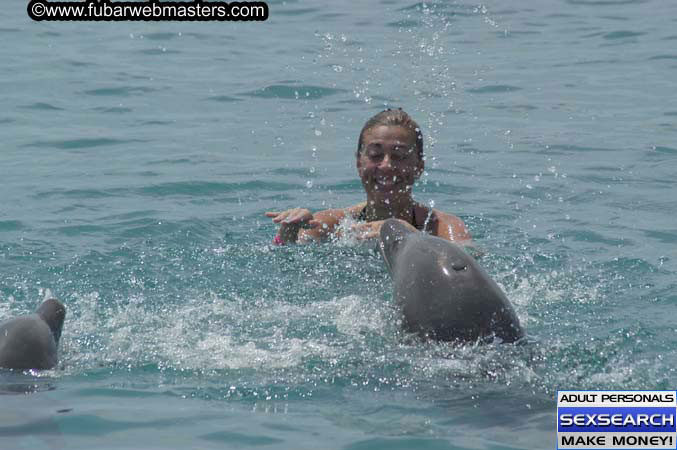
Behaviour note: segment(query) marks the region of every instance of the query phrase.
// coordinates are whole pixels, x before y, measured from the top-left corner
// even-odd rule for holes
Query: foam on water
[[[498,345],[486,346],[421,343],[417,338],[402,333],[399,314],[390,302],[387,274],[382,266],[371,275],[356,263],[373,251],[364,247],[338,247],[313,246],[295,249],[291,253],[306,258],[308,267],[319,266],[325,283],[344,289],[344,274],[327,272],[322,259],[331,254],[351,273],[382,287],[369,288],[366,294],[318,297],[309,301],[305,290],[314,288],[314,284],[293,286],[277,291],[256,287],[263,286],[254,280],[248,286],[252,293],[201,291],[199,286],[181,288],[182,297],[177,300],[163,284],[135,275],[126,279],[128,298],[103,298],[97,290],[68,297],[69,311],[62,340],[62,376],[78,376],[103,367],[113,367],[133,373],[149,365],[167,373],[183,372],[207,375],[209,389],[219,389],[228,378],[237,386],[243,382],[242,371],[255,370],[256,376],[245,383],[250,392],[270,391],[270,382],[296,391],[309,383],[320,386],[373,384],[376,390],[420,386],[445,386],[450,382],[474,385],[487,383],[529,384],[537,377],[529,366],[529,353],[534,344],[527,344],[524,349]],[[181,266],[201,267],[204,273],[210,273],[209,265],[221,267],[232,250],[242,252],[242,247],[211,247],[209,252],[184,249],[188,261],[175,262]],[[534,290],[524,281],[514,289],[506,289],[528,330],[536,330],[541,322],[527,319],[527,310],[532,307]],[[261,265],[270,253],[271,247],[256,244],[246,253]],[[127,256],[132,259],[153,253],[152,249],[144,249]],[[146,264],[154,266],[153,258],[145,256]],[[127,263],[121,263],[118,269],[127,270]],[[288,249],[274,249],[278,255]],[[538,281],[545,286],[547,279]]]

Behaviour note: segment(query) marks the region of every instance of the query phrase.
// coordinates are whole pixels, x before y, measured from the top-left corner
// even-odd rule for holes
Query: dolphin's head
[[[380,249],[386,263],[388,270],[392,274],[394,266],[394,262],[398,251],[406,240],[409,235],[413,233],[402,221],[395,219],[387,219],[382,225],[380,231]]]
[[[54,337],[55,342],[58,342],[60,338],[65,317],[66,311],[65,307],[58,299],[50,298],[42,303],[36,312],[48,325]]]

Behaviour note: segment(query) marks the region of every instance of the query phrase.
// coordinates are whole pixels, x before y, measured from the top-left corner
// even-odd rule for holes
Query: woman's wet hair
[[[359,136],[356,156],[359,158],[363,143],[363,136],[367,130],[380,126],[398,126],[410,130],[416,136],[416,148],[419,159],[423,160],[423,139],[420,127],[402,108],[392,109],[389,108],[375,115],[368,120],[363,127]]]

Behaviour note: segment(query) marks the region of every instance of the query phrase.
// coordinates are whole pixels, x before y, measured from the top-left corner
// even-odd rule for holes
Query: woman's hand
[[[358,240],[363,240],[376,239],[380,237],[380,231],[381,227],[384,222],[383,220],[379,220],[381,221],[376,221],[360,223],[351,226],[350,229],[354,236]]]
[[[273,222],[280,224],[278,234],[284,242],[296,242],[298,238],[298,233],[301,228],[315,228],[321,225],[321,222],[314,220],[313,215],[308,209],[300,208],[291,209],[279,212],[266,212],[265,216],[272,218]]]
[[[380,230],[385,220],[376,221],[354,224],[356,225],[351,226],[351,231],[353,231],[356,239],[361,240],[376,239],[380,238]],[[417,231],[416,228],[407,222],[399,219],[398,220],[404,224],[413,231]]]

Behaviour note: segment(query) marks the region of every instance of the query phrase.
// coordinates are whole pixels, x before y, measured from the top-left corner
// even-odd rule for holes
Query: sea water
[[[269,1],[269,20],[258,22],[32,22],[23,1],[8,0],[0,13],[0,318],[30,312],[49,294],[62,299],[68,310],[56,369],[39,372],[0,371],[0,448],[192,448],[351,449],[552,448],[555,444],[555,394],[558,389],[676,389],[677,240],[675,178],[677,170],[677,7],[674,2],[631,0],[537,0],[521,2]],[[374,244],[345,241],[316,245],[276,247],[270,244],[276,229],[263,212],[301,206],[315,210],[352,205],[365,199],[353,162],[358,133],[365,120],[383,108],[402,106],[420,123],[425,137],[426,171],[415,188],[416,200],[462,217],[484,255],[480,261],[509,296],[528,335],[523,345],[453,345],[420,341],[402,332],[387,272]]]

